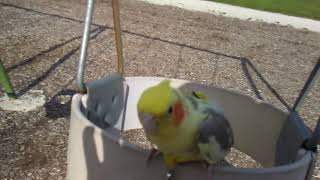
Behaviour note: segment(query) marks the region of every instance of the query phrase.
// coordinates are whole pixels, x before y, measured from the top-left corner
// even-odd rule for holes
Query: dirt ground
[[[320,56],[320,34],[303,29],[298,29],[260,22],[252,22],[184,10],[172,7],[156,6],[133,0],[121,0],[121,12],[126,76],[161,76],[193,80],[203,83],[218,86],[240,92],[273,104],[279,108],[286,110],[292,106],[298,94],[315,63]],[[0,59],[7,69],[14,86],[20,95],[31,89],[43,90],[48,99],[44,107],[36,111],[27,113],[0,111],[0,179],[22,180],[27,179],[65,179],[66,171],[66,158],[70,103],[70,98],[75,92],[74,80],[79,53],[85,8],[84,0],[0,0]],[[96,4],[86,74],[88,80],[103,77],[115,71],[115,52],[112,25],[111,1],[100,1]],[[320,112],[320,85],[319,80],[312,90],[300,112],[310,127],[314,127]],[[318,166],[313,179],[320,179],[320,171]],[[4,94],[0,89],[0,96]]]

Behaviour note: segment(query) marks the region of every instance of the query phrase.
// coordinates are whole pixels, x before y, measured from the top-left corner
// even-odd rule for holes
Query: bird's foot
[[[174,175],[174,170],[173,169],[169,169],[168,171],[167,169],[166,178],[168,180],[172,180]]]
[[[200,166],[201,164],[202,168],[206,168],[206,170],[209,166],[209,164],[208,163],[204,161],[200,161]]]
[[[210,164],[208,167],[208,180],[213,180],[213,178],[215,167],[214,165]]]
[[[151,161],[153,159],[159,155],[160,155],[160,151],[156,150],[158,149],[152,148],[149,152],[148,156],[146,160],[146,164],[148,165]]]

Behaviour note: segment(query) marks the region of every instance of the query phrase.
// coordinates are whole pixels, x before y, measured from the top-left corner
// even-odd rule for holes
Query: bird
[[[234,143],[233,131],[230,123],[225,116],[222,108],[215,103],[210,102],[207,96],[201,92],[183,92],[176,88],[171,87],[170,80],[166,79],[155,85],[150,87],[143,91],[138,101],[137,105],[138,117],[148,139],[157,148],[151,149],[148,159],[158,152],[162,153],[165,165],[167,168],[167,179],[174,177],[174,170],[178,164],[197,161],[204,162],[208,165],[208,179],[212,179],[216,165],[219,162],[224,160]]]

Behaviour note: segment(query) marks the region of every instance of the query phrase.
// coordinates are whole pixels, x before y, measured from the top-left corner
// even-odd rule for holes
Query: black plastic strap
[[[297,113],[297,111],[299,107],[302,103],[304,99],[305,98],[315,82],[317,78],[320,74],[320,59],[319,57],[318,61],[309,76],[309,77],[306,82],[297,99],[292,109],[292,113]],[[317,146],[320,142],[320,118],[319,118],[315,129],[313,132],[312,136],[306,140],[303,144],[304,148],[311,150],[315,152],[317,151]]]
[[[294,107],[293,105],[292,111],[297,111],[297,110],[308,93],[309,91],[312,87],[318,75],[319,77],[320,73],[320,57],[314,68],[310,74],[309,77],[306,82],[298,97],[295,102]]]

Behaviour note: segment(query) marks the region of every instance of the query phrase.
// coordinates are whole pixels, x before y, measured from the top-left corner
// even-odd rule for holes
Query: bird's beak
[[[157,120],[156,119],[153,115],[148,114],[144,114],[142,118],[143,120],[143,126],[147,134],[151,134],[155,132],[157,126],[156,123]]]

